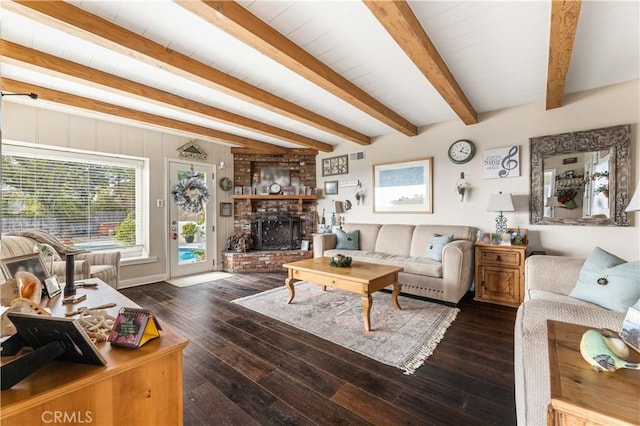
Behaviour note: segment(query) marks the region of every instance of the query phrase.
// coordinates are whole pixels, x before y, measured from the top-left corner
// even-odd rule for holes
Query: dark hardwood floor
[[[128,297],[156,313],[159,319],[190,339],[184,353],[184,421],[186,425],[331,424],[357,425],[362,424],[385,425],[414,424],[452,425],[515,425],[513,361],[513,329],[515,309],[473,301],[470,294],[459,304],[461,311],[432,356],[412,375],[404,375],[401,370],[385,365],[329,342],[231,303],[234,299],[283,285],[285,274],[237,274],[232,278],[184,288],[161,283],[120,290]]]

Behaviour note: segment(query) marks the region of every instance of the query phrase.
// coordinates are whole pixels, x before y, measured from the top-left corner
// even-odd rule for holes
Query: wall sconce
[[[491,194],[490,196],[489,203],[487,207],[487,211],[492,212],[500,212],[499,216],[497,216],[496,220],[496,233],[502,233],[506,232],[507,228],[507,222],[506,218],[503,214],[503,212],[510,212],[515,211],[510,193],[506,194],[499,192],[499,194]]]
[[[460,177],[456,183],[456,191],[460,196],[461,203],[464,199],[465,192],[470,188],[470,184],[466,179],[465,181],[464,172],[460,172]]]

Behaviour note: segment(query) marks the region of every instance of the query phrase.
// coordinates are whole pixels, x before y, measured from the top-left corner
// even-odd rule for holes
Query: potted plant
[[[601,193],[607,198],[609,197],[609,189],[608,185],[604,184],[600,184],[597,188],[594,189],[594,195]]]
[[[181,233],[183,237],[187,243],[192,243],[194,239],[195,234],[197,230],[197,225],[192,222],[188,222],[184,224],[183,225],[181,229]]]
[[[608,171],[605,171],[601,172],[595,172],[592,174],[591,175],[591,179],[594,180],[602,178],[609,178],[609,173]]]
[[[558,201],[562,204],[564,208],[573,209],[577,208],[577,205],[575,199],[577,192],[574,188],[561,188],[556,191],[556,196],[558,197]]]

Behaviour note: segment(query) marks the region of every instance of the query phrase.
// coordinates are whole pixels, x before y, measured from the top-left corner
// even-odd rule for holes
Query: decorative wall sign
[[[207,158],[207,154],[202,150],[196,142],[191,141],[181,146],[177,149],[178,157],[189,158],[194,158],[203,160]]]
[[[483,158],[484,178],[499,178],[516,177],[520,176],[520,169],[519,146],[513,146],[509,147],[483,151]]]
[[[377,164],[373,166],[374,194],[374,213],[433,213],[433,183],[432,179],[433,161],[432,157],[401,162]]]
[[[360,180],[352,180],[350,181],[343,181],[339,182],[339,187],[350,187],[361,186]]]
[[[348,173],[348,155],[339,156],[323,159],[322,162],[322,176],[328,176],[346,174]]]

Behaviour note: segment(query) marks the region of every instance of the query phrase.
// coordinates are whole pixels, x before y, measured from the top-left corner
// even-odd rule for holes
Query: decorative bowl
[[[341,254],[338,254],[331,258],[329,262],[329,265],[333,267],[348,267],[350,266],[352,262],[352,258],[348,256],[345,256]]]

